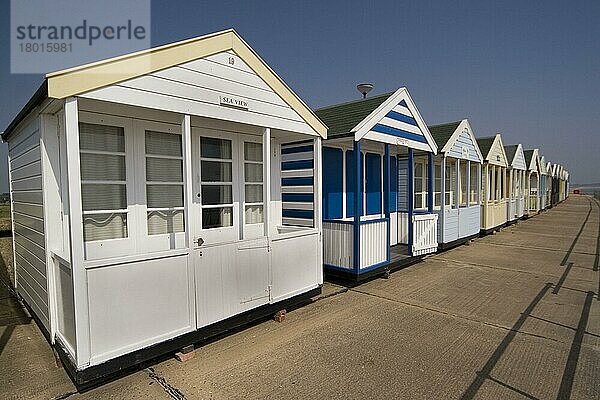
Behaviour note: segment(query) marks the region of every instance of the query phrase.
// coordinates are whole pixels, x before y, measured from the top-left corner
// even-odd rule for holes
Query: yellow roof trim
[[[276,93],[293,109],[323,138],[327,138],[327,128],[312,111],[258,55],[233,29],[219,32],[121,56],[51,73],[46,75],[48,86],[48,97],[60,99],[78,95],[86,92],[130,79],[225,51],[232,50],[254,70],[267,84]]]

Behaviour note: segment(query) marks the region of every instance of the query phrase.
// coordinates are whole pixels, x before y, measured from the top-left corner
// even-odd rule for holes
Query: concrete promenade
[[[351,288],[329,283],[325,285],[323,295],[309,305],[289,312],[284,323],[268,320],[198,347],[192,360],[182,363],[168,357],[126,376],[80,394],[61,368],[57,367],[50,346],[6,286],[0,282],[0,399],[124,399],[145,398],[168,399],[507,399],[600,399],[600,274],[598,270],[600,238],[600,205],[590,197],[574,195],[557,207],[491,235],[449,251],[426,258],[423,262],[393,273],[389,279],[376,279]],[[6,245],[11,238],[0,238],[3,243],[0,277],[4,283],[10,281],[6,266],[13,263]]]

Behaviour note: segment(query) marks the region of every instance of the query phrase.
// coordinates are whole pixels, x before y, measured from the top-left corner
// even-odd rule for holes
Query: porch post
[[[444,239],[445,211],[445,195],[446,187],[445,189],[446,173],[446,156],[443,152],[440,169],[441,176],[440,189],[440,210],[441,210],[439,218],[441,218],[441,222],[440,227],[441,232],[439,236],[441,243]]]
[[[429,151],[428,156],[428,189],[427,194],[428,192],[428,198],[427,202],[428,206],[428,212],[433,214],[434,200],[434,195],[433,191],[434,187],[434,160],[433,153]]]
[[[354,187],[354,224],[353,257],[355,274],[358,274],[360,270],[360,219],[362,212],[362,193],[361,189],[362,185],[361,178],[361,167],[360,163],[361,157],[361,148],[360,141],[353,141],[353,149],[355,178]]]
[[[471,185],[470,178],[471,170],[470,165],[471,161],[467,159],[466,170],[466,177],[465,175],[466,183],[466,204],[467,208],[471,205],[470,203]]]
[[[322,227],[323,223],[322,212],[322,141],[321,137],[316,137],[314,140],[314,150],[313,148],[314,162],[313,178],[314,186],[314,198],[313,209],[314,227],[318,229],[319,235],[319,244],[317,248],[317,267],[318,283],[323,284],[323,262]],[[270,181],[270,162],[269,165],[269,175],[268,175]],[[270,190],[269,193],[269,198],[266,200],[270,200]],[[270,187],[270,182],[266,184]]]
[[[414,198],[414,156],[412,148],[408,148],[408,238],[409,256],[413,256],[414,233],[413,220]]]
[[[181,128],[184,160],[184,174],[185,214],[184,212],[185,219],[184,223],[185,227],[185,243],[188,248],[193,248],[194,232],[192,232],[192,223],[193,219],[191,214],[192,212],[193,197],[192,188],[193,177],[192,168],[192,144],[191,121],[190,115],[183,115]]]
[[[477,179],[477,197],[478,205],[482,205],[482,200],[481,195],[482,189],[481,184],[482,186],[482,164],[478,162]]]
[[[89,321],[88,310],[87,275],[83,265],[84,255],[83,223],[82,212],[79,142],[78,101],[72,97],[65,100],[64,111],[67,164],[67,173],[69,204],[71,267],[73,283],[74,307],[76,338],[76,366],[81,367],[87,364],[90,359]]]
[[[384,166],[383,170],[384,188],[384,205],[384,212],[386,220],[387,234],[387,257],[386,259],[389,263],[390,259],[391,231],[390,210],[391,181],[390,176],[390,145],[386,142],[384,153]]]
[[[264,233],[269,239],[271,236],[271,217],[270,212],[271,190],[271,181],[270,177],[271,173],[271,133],[270,128],[263,128],[263,185],[263,211]],[[317,159],[316,153],[314,158]]]

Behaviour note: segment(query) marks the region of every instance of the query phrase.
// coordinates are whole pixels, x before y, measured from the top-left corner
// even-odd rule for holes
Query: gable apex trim
[[[364,137],[370,131],[391,111],[399,104],[409,110],[416,122],[418,127],[422,133],[426,143],[433,153],[437,154],[438,148],[427,126],[414,103],[408,91],[405,87],[401,87],[391,95],[379,106],[353,128],[351,130],[354,134],[354,140],[357,141]]]

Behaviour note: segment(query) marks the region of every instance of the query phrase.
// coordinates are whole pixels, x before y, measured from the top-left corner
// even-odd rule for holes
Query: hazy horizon
[[[301,2],[287,3],[268,1],[260,2],[210,2],[152,3],[152,45],[156,46],[233,27],[311,108],[359,98],[356,83],[367,81],[376,85],[373,94],[388,92],[404,85],[408,88],[425,121],[430,125],[468,118],[477,137],[501,132],[505,144],[522,143],[525,149],[539,148],[548,161],[565,165],[574,183],[600,183],[600,175],[597,161],[600,139],[597,129],[600,124],[600,78],[600,30],[599,25],[600,5],[592,1],[567,6],[564,2],[529,3],[523,2],[483,4],[475,1],[459,3],[433,2],[406,3],[396,2]],[[0,62],[0,130],[4,130],[44,79],[40,75],[10,75],[9,1],[2,0],[0,47],[3,53]],[[7,148],[4,143],[0,147],[0,193],[7,191]]]

